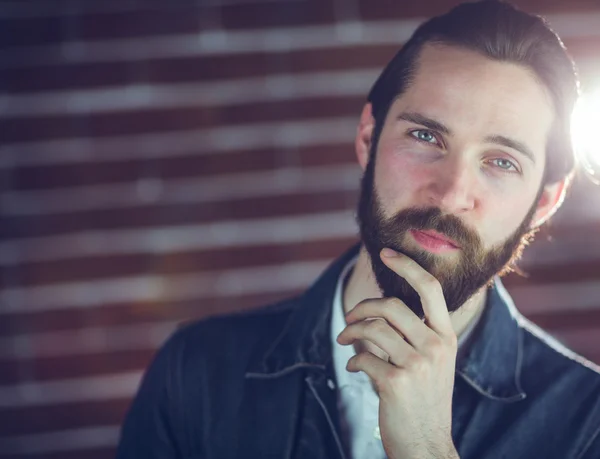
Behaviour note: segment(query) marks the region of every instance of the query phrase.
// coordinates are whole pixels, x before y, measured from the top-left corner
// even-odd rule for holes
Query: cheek
[[[505,199],[491,199],[487,201],[486,206],[481,219],[483,223],[482,228],[482,237],[488,249],[499,245],[505,242],[517,230],[524,220],[531,207],[525,204],[532,204],[534,197],[523,199],[523,194],[519,197],[512,197]]]
[[[418,190],[433,179],[432,168],[427,167],[422,162],[415,159],[416,155],[406,150],[387,148],[382,144],[382,148],[378,151],[375,170],[375,183],[376,189],[384,208],[391,209],[395,212],[415,204],[415,200]]]

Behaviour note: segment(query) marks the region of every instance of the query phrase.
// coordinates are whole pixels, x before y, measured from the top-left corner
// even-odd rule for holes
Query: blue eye
[[[512,169],[518,173],[518,169],[513,162],[507,159],[503,158],[497,158],[492,160],[498,167],[504,170],[509,171]]]
[[[410,131],[410,135],[419,140],[423,142],[434,144],[438,144],[437,139],[434,134],[430,131],[429,130],[419,129],[420,130],[416,130]]]

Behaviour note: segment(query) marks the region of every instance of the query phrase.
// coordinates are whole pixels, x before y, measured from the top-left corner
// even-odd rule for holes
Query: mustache
[[[456,215],[444,215],[439,208],[430,207],[428,208],[411,208],[402,210],[390,219],[390,226],[404,231],[412,229],[419,230],[433,230],[443,235],[456,242],[460,248],[469,247],[482,247],[482,242],[477,232],[468,227]]]

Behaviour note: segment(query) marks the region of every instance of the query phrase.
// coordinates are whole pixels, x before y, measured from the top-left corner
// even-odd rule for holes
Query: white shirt
[[[378,422],[379,399],[371,384],[368,376],[363,372],[353,373],[346,371],[346,365],[349,359],[355,355],[354,345],[343,346],[336,342],[336,338],[346,326],[345,315],[343,305],[343,289],[346,278],[356,263],[358,256],[347,264],[339,278],[337,284],[332,307],[331,334],[333,357],[333,366],[338,385],[338,398],[337,403],[342,431],[342,440],[349,449],[351,459],[385,459],[386,455],[380,438]],[[458,347],[462,346],[475,327],[481,316],[481,312],[469,325],[459,338]]]

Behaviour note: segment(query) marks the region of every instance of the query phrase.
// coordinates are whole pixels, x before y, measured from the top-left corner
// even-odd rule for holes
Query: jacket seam
[[[519,326],[517,326],[517,331],[518,335],[517,340],[517,359],[515,373],[515,385],[519,391],[519,395],[523,400],[527,396],[521,385],[521,376],[523,364],[524,344],[524,336],[523,329]]]
[[[520,401],[526,398],[526,394],[522,392],[510,397],[502,397],[493,395],[487,392],[474,381],[461,371],[457,369],[456,373],[460,375],[465,381],[479,393],[484,396],[492,400],[504,402],[509,403]]]
[[[318,394],[314,388],[311,380],[308,376],[305,380],[311,391],[319,404],[325,415],[339,450],[342,459],[347,459],[344,450],[343,446],[339,437],[335,429],[333,422],[329,413]]]
[[[300,362],[274,373],[265,373],[247,372],[245,375],[246,378],[265,379],[271,379],[279,377],[284,376],[296,370],[304,368],[314,368],[322,370],[326,369],[325,365],[308,363],[304,362]]]
[[[576,457],[576,459],[582,459],[589,449],[595,440],[600,434],[600,426],[599,426],[594,433],[590,438],[580,453]]]

